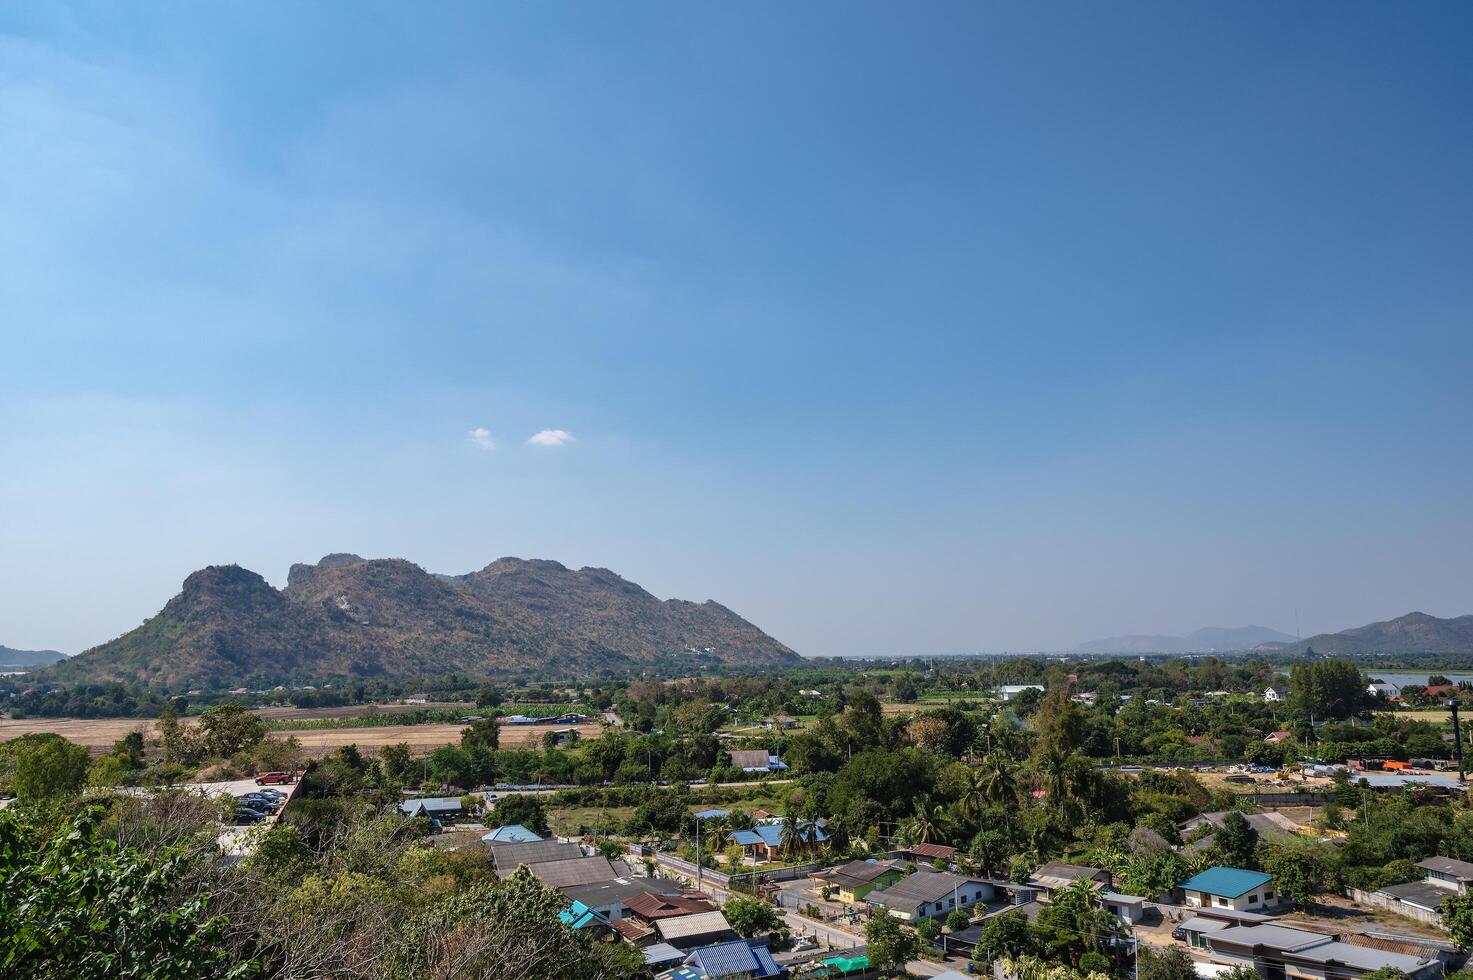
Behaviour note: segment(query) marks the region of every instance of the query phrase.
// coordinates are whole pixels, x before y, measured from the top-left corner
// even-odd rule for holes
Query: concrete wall
[[[1405,904],[1394,898],[1349,887],[1347,894],[1352,900],[1365,905],[1387,910],[1407,918],[1441,928],[1441,918],[1439,914]]]

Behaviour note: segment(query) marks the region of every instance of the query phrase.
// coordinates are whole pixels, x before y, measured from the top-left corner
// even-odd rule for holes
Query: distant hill
[[[276,590],[257,573],[235,566],[212,566],[190,574],[180,593],[137,629],[44,671],[37,678],[60,681],[122,681],[180,690],[351,677],[417,677],[459,672],[477,676],[549,673],[587,675],[664,664],[757,666],[800,662],[796,653],[719,603],[660,599],[605,568],[573,570],[553,561],[504,558],[465,576],[436,575],[402,559],[367,560],[351,554],[333,554],[314,564],[292,565],[285,590]]]
[[[1473,654],[1473,615],[1443,619],[1419,612],[1412,612],[1400,617],[1334,633],[1320,634],[1299,642],[1266,644],[1260,648],[1265,652],[1284,652],[1298,655],[1311,647],[1320,654],[1399,654],[1422,653]]]
[[[0,645],[0,670],[18,670],[52,664],[65,659],[65,654],[52,650],[43,650],[39,651],[15,649]]]
[[[1186,636],[1154,635],[1128,635],[1091,641],[1076,646],[1073,652],[1085,654],[1205,653],[1249,650],[1266,643],[1295,642],[1293,637],[1265,627],[1247,626],[1234,628],[1210,627],[1199,629]]]

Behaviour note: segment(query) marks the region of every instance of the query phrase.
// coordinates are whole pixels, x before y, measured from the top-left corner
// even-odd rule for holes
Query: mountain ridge
[[[276,590],[258,573],[233,565],[209,566],[189,574],[179,592],[139,627],[36,675],[42,680],[137,683],[171,689],[277,683],[345,677],[416,677],[458,672],[478,676],[570,672],[584,675],[651,666],[694,653],[708,665],[757,666],[800,662],[796,653],[719,603],[662,600],[606,568],[573,569],[546,559],[502,558],[466,575],[434,574],[405,559],[366,559],[350,553],[333,553],[314,564],[292,564],[285,589]]]
[[[52,650],[24,650],[0,645],[0,670],[26,668],[48,665],[66,659],[66,655],[58,651]]]
[[[1072,652],[1090,654],[1200,653],[1248,650],[1270,642],[1291,642],[1294,638],[1266,627],[1249,625],[1242,627],[1204,627],[1184,636],[1149,634],[1126,635],[1090,641],[1076,646]]]
[[[1258,649],[1262,652],[1301,654],[1312,647],[1316,653],[1344,655],[1390,653],[1473,653],[1473,614],[1442,619],[1416,610],[1395,618],[1333,633],[1324,633],[1291,643],[1261,645]]]

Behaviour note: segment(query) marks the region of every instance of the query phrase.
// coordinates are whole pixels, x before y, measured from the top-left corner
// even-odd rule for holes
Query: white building
[[[1264,691],[1264,701],[1268,703],[1279,703],[1287,701],[1288,697],[1288,690],[1281,686],[1275,685],[1271,685]]]
[[[1235,911],[1262,912],[1279,904],[1272,876],[1268,874],[1244,869],[1217,866],[1200,873],[1179,886],[1184,894],[1184,904],[1188,907],[1229,909]]]
[[[1026,690],[1035,690],[1041,692],[1044,690],[1044,686],[1037,684],[1022,684],[1018,685],[1002,685],[997,688],[997,692],[1003,701],[1010,701]]]

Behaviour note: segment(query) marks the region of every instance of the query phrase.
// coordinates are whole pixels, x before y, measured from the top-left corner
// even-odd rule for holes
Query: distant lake
[[[1420,686],[1426,686],[1430,673],[1415,673],[1362,671],[1372,678],[1396,685],[1400,687],[1409,685]],[[1473,682],[1473,673],[1462,672],[1434,671],[1440,675],[1446,677],[1453,683],[1458,683],[1465,680]]]

